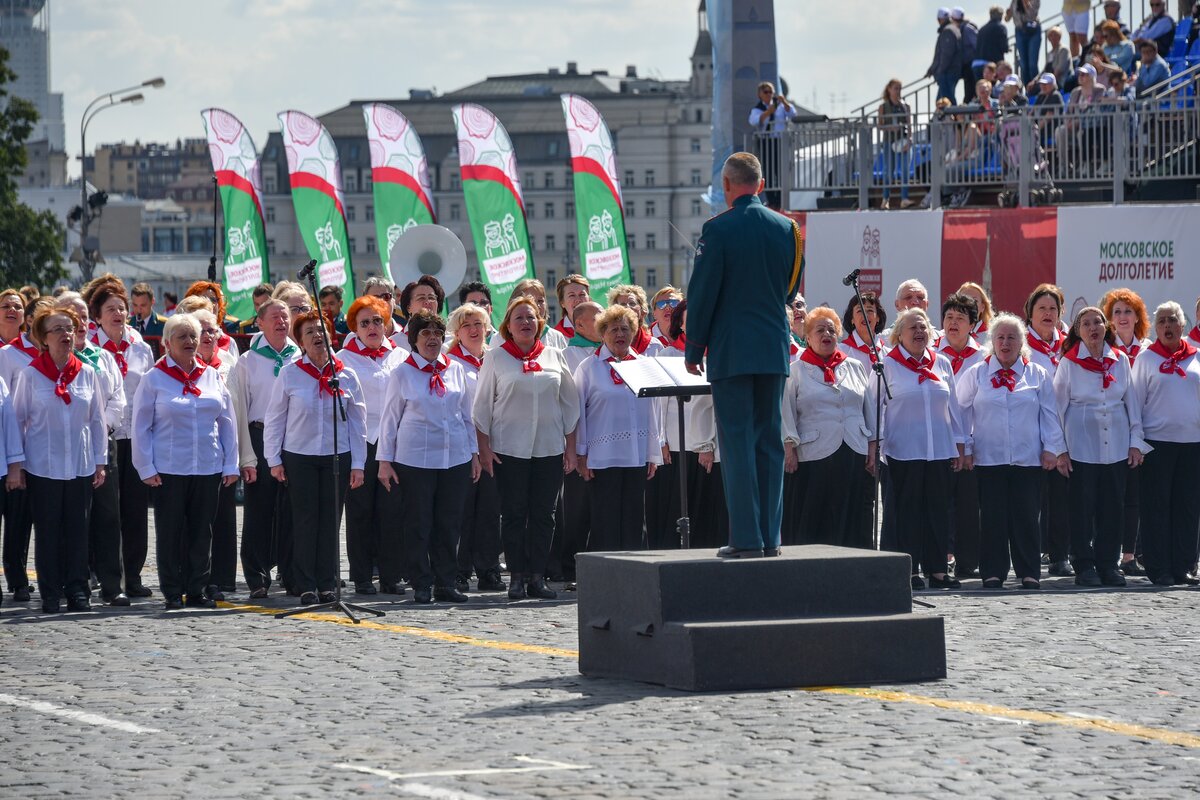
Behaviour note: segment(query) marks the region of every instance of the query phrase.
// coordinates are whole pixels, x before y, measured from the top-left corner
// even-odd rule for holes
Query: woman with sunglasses
[[[656,292],[651,301],[653,320],[650,333],[666,347],[670,347],[671,341],[668,335],[673,311],[683,299],[682,291],[668,284]]]

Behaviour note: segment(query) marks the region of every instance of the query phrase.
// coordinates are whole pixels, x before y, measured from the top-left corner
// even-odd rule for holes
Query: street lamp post
[[[80,254],[79,263],[84,282],[92,280],[95,263],[93,259],[98,250],[98,245],[93,247],[88,241],[89,226],[92,216],[88,200],[86,181],[86,130],[92,119],[100,112],[113,106],[124,104],[136,104],[144,101],[144,95],[136,90],[144,88],[162,88],[165,84],[165,79],[157,77],[136,85],[104,94],[96,98],[86,107],[81,120],[81,181]]]

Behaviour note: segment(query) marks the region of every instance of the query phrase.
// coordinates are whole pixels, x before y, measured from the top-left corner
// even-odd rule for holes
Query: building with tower
[[[8,87],[10,94],[30,101],[36,108],[39,118],[27,143],[28,166],[20,182],[21,186],[53,186],[66,184],[65,134],[63,94],[51,91],[50,32],[50,17],[49,0],[0,0],[0,46],[9,51],[9,66],[17,77]]]

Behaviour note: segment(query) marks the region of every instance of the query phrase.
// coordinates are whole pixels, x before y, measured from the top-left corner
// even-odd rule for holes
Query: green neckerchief
[[[801,337],[792,332],[791,337],[795,343],[799,346],[803,348],[807,347],[806,341]]]
[[[264,336],[258,346],[252,348],[251,351],[261,356],[275,361],[274,374],[277,377],[281,369],[293,355],[297,352],[297,348],[291,344],[287,344],[281,352],[277,352],[273,347],[271,347]]]
[[[94,368],[99,370],[99,363],[103,349],[86,340],[82,350],[78,349],[74,351],[79,358]]]
[[[585,337],[576,329],[576,333],[568,342],[568,346],[586,347],[595,348],[599,347],[601,343],[593,341]]]

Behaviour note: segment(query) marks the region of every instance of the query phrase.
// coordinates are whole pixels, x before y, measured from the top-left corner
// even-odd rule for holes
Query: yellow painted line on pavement
[[[866,688],[838,687],[818,687],[804,690],[814,693],[842,695],[893,703],[904,703],[920,705],[970,714],[1011,719],[1025,722],[1051,724],[1084,730],[1105,732],[1190,748],[1200,748],[1200,735],[1115,721],[1101,718],[1077,716],[1055,712],[1035,711],[1011,708],[985,703],[928,697],[904,692]]]

